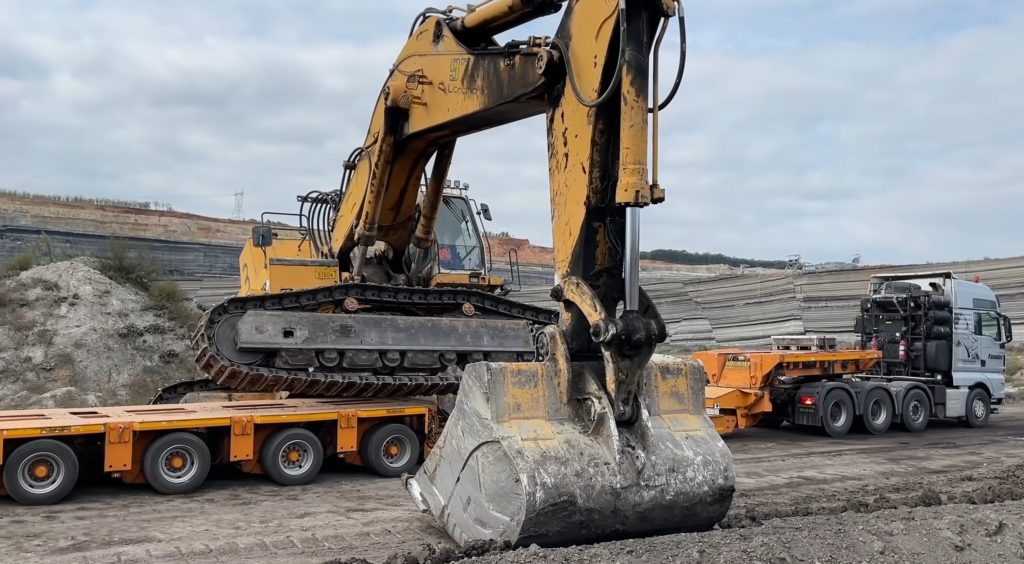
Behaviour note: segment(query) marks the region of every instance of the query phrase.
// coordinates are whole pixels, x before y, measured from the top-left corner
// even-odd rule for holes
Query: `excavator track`
[[[557,311],[527,305],[480,291],[456,288],[414,288],[361,283],[345,283],[328,287],[258,296],[231,297],[208,311],[201,320],[192,340],[196,364],[214,386],[235,390],[261,392],[287,391],[292,395],[327,397],[403,397],[453,393],[458,389],[465,361],[471,356],[480,360],[499,359],[484,349],[472,355],[462,355],[459,362],[448,367],[415,369],[342,369],[331,371],[310,368],[288,369],[258,363],[248,364],[232,361],[218,348],[215,336],[218,324],[230,316],[239,316],[251,311],[335,312],[329,315],[358,316],[362,313],[385,313],[395,315],[458,317],[468,308],[476,315],[505,319],[528,321],[534,331],[557,322]],[[200,381],[188,385],[199,385]]]

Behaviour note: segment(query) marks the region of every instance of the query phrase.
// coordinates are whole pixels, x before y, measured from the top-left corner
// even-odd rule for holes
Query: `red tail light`
[[[816,396],[799,396],[798,399],[798,404],[802,406],[816,406]]]

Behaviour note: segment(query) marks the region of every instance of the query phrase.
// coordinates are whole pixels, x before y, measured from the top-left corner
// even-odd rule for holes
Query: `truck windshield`
[[[461,197],[445,196],[438,214],[436,233],[438,248],[438,263],[442,270],[462,270],[481,271],[484,267],[482,241],[474,220],[468,201]]]

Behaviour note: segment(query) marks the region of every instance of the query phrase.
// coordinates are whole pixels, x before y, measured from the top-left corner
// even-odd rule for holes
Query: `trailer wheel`
[[[321,469],[324,457],[323,447],[319,439],[310,431],[300,428],[286,428],[275,432],[266,439],[261,450],[260,464],[264,472],[275,482],[284,486],[306,485],[314,481]]]
[[[208,446],[201,438],[190,432],[172,432],[156,438],[146,450],[143,460],[143,468],[146,479],[150,486],[161,494],[172,495],[189,493],[195,491],[205,482],[211,468],[211,456]]]
[[[67,496],[75,485],[78,476],[79,466],[76,454],[70,447],[60,441],[49,439],[37,439],[17,447],[4,462],[3,477],[3,485],[12,498],[23,505],[51,505],[59,502]]]
[[[927,395],[921,390],[916,388],[907,392],[903,400],[903,405],[901,420],[902,427],[909,432],[921,432],[927,427],[930,415],[930,404]]]
[[[965,421],[968,426],[975,428],[984,427],[988,423],[991,410],[990,398],[984,389],[978,388],[974,388],[969,393],[967,398],[966,407]]]
[[[864,428],[869,434],[881,434],[887,431],[891,425],[893,418],[894,407],[889,395],[884,390],[876,388],[868,392],[865,397],[862,416],[862,420]]]
[[[417,465],[419,459],[421,447],[419,439],[413,431],[406,425],[394,423],[385,423],[376,426],[369,431],[363,441],[360,456],[365,464],[376,473],[385,477],[396,477],[409,472]]]
[[[840,389],[833,389],[826,394],[822,409],[822,425],[827,434],[837,438],[845,436],[852,426],[854,419],[853,403],[849,395]]]

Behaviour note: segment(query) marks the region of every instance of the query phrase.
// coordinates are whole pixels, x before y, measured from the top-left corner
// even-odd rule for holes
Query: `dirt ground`
[[[673,535],[559,549],[525,548],[462,562],[621,562],[740,561],[782,563],[793,562],[928,561],[971,562],[983,560],[1024,561],[1024,406],[1017,404],[992,417],[991,427],[980,430],[935,423],[921,436],[894,430],[880,437],[853,435],[841,441],[784,427],[780,430],[751,429],[727,439],[737,462],[737,493],[732,511],[720,529],[700,534]],[[360,558],[375,562],[414,562],[451,542],[407,498],[399,480],[375,478],[353,469],[340,468],[328,471],[314,485],[285,489],[256,477],[227,474],[213,479],[198,493],[180,497],[163,497],[144,487],[99,482],[83,484],[61,506],[26,508],[0,498],[0,561],[95,562],[319,562]]]

